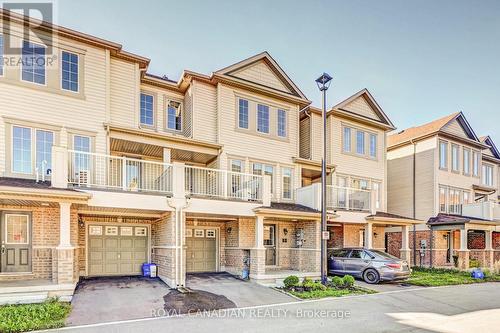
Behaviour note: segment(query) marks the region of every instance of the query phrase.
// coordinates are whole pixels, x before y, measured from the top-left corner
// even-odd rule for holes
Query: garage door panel
[[[217,270],[217,242],[215,237],[206,237],[207,233],[205,230],[204,237],[186,237],[186,243],[187,247],[186,256],[186,272],[212,272]],[[194,230],[191,234],[194,236]]]
[[[89,246],[88,253],[88,265],[89,275],[93,276],[100,275],[140,275],[142,270],[142,264],[148,260],[148,237],[131,235],[128,233],[122,236],[121,234],[113,235],[105,235],[103,231],[102,235],[88,235]],[[111,226],[108,224],[102,225],[102,231],[106,230],[105,226]]]

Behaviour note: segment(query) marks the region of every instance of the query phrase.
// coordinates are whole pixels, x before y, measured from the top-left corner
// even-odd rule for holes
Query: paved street
[[[359,332],[497,332],[500,325],[500,284],[489,283],[483,284],[436,288],[427,288],[395,291],[386,293],[346,298],[328,299],[262,307],[230,310],[218,313],[211,313],[212,318],[204,318],[199,314],[181,317],[153,319],[85,327],[76,327],[63,329],[68,332],[177,332],[250,332],[308,332],[313,330]]]

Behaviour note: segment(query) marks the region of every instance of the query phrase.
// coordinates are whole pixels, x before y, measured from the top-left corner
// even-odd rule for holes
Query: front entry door
[[[265,262],[266,265],[271,266],[276,265],[276,226],[271,224],[265,224],[264,227],[264,245],[266,249]]]
[[[451,232],[447,232],[446,236],[447,240],[447,249],[446,262],[449,263],[451,262],[452,256],[452,236]]]
[[[0,230],[0,272],[31,272],[31,219],[29,214],[23,213],[16,213],[4,212],[1,217]]]

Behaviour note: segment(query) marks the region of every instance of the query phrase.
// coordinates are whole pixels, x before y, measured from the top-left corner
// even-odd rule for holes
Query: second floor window
[[[381,207],[381,183],[377,182],[372,182],[372,189],[375,193],[376,202],[375,203],[375,207],[378,209],[382,208]]]
[[[286,125],[287,127],[286,120],[287,120],[286,115],[286,111],[284,110],[278,109],[277,111],[277,115],[278,125],[277,132],[278,136],[282,137],[286,137]]]
[[[75,92],[78,92],[79,87],[78,86],[78,56],[79,55],[64,51],[62,53],[62,77],[61,86],[63,90],[67,90]]]
[[[364,155],[365,153],[365,132],[358,130],[356,133],[356,150],[357,154]]]
[[[439,145],[439,165],[440,169],[447,169],[448,165],[448,143],[444,141],[441,141]]]
[[[248,129],[249,125],[249,121],[248,112],[249,111],[248,106],[248,100],[240,99],[239,100],[238,123],[239,128]]]
[[[153,96],[146,94],[142,94],[141,92],[140,99],[140,119],[141,125],[153,126],[154,124],[154,100]]]
[[[369,151],[371,159],[372,158],[376,158],[377,154],[377,136],[374,134],[370,134],[370,151]]]
[[[470,149],[463,148],[463,173],[466,175],[470,175],[470,163],[471,153]]]
[[[52,168],[51,164],[52,154],[52,148],[54,141],[54,136],[53,132],[44,130],[36,130],[36,166],[41,173],[47,174],[47,170]]]
[[[16,173],[31,174],[32,172],[32,154],[31,129],[24,127],[13,126],[12,133],[12,171]]]
[[[181,113],[181,106],[180,102],[170,101],[168,105],[167,112],[167,128],[173,130],[180,131],[182,126],[181,127],[182,122]]]
[[[487,186],[493,186],[493,168],[492,166],[487,164],[483,164],[482,167],[482,174],[483,184]]]
[[[452,171],[458,172],[459,170],[459,146],[452,143],[451,148],[452,167]]]
[[[282,195],[283,199],[292,199],[292,193],[293,189],[292,184],[292,173],[293,173],[291,168],[282,168]]]
[[[84,183],[88,183],[88,173],[91,163],[89,154],[91,151],[90,141],[90,137],[79,135],[73,135],[73,149],[75,150],[74,159],[74,171],[80,182]]]
[[[3,76],[3,53],[4,55],[3,46],[3,37],[4,36],[0,35],[0,76]]]
[[[475,151],[473,151],[472,154],[472,172],[474,177],[479,177],[479,161],[480,157],[479,152]]]
[[[25,41],[23,41],[22,52],[22,80],[25,81],[43,85],[45,85],[46,81],[45,60],[45,48],[40,45]]]
[[[351,152],[351,128],[347,127],[344,127],[343,130],[343,151],[346,152]]]
[[[259,104],[258,103],[257,114],[257,131],[263,133],[269,133],[269,107],[265,105]]]
[[[261,175],[270,176],[271,182],[271,193],[273,193],[273,185],[274,179],[273,181],[274,168],[272,165],[264,164],[256,162],[252,164],[252,173],[256,175]]]

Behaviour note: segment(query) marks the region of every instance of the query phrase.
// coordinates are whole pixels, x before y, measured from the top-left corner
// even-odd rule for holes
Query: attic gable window
[[[181,103],[175,101],[171,101],[168,103],[167,112],[167,128],[171,130],[181,131],[182,127],[182,126]]]

